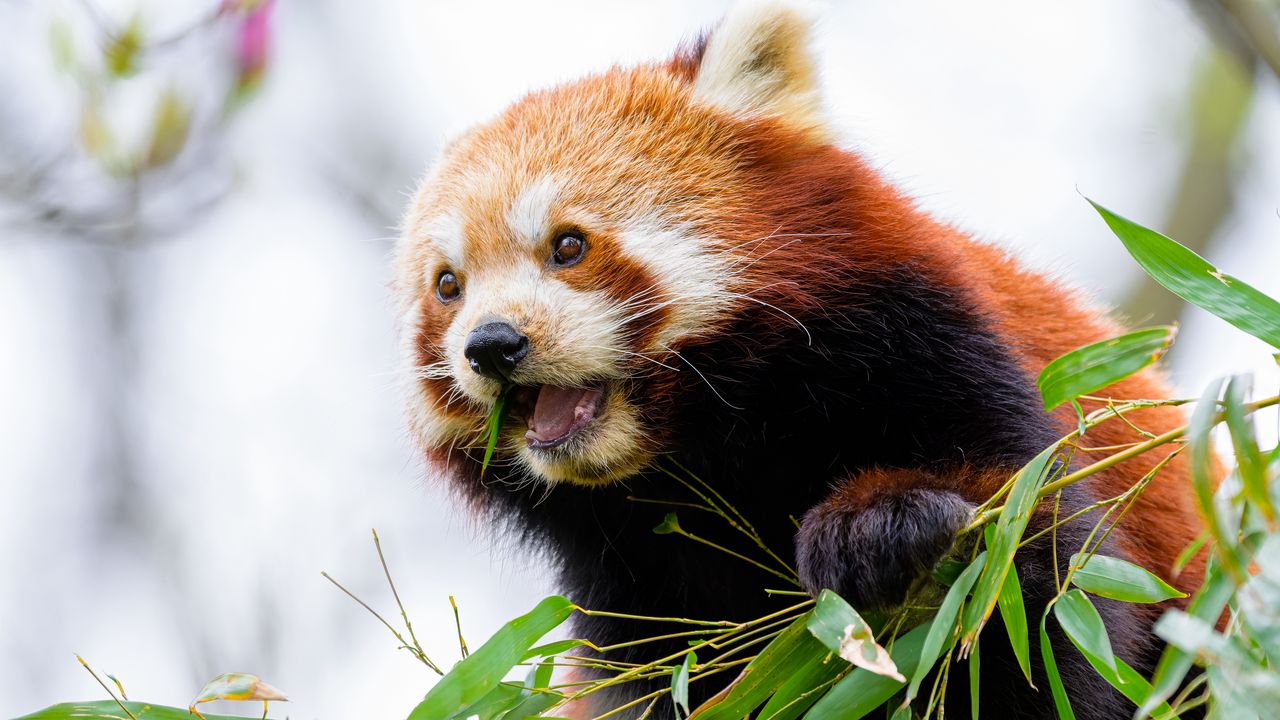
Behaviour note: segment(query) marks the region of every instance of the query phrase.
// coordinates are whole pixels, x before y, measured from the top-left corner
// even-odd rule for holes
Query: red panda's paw
[[[838,500],[829,499],[806,513],[797,536],[797,560],[799,576],[805,589],[816,596],[822,589],[832,589],[860,610],[888,609],[902,604],[912,584],[935,565],[952,547],[956,534],[969,520],[973,509],[955,492],[925,488],[911,488],[896,494],[882,496],[867,504],[855,507],[842,506]]]

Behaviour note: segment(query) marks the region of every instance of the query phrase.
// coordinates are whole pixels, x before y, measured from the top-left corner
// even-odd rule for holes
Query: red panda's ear
[[[796,2],[742,2],[732,9],[706,40],[692,78],[695,94],[704,100],[732,112],[774,116],[821,137],[826,135],[816,68],[810,45],[814,22],[811,10]]]

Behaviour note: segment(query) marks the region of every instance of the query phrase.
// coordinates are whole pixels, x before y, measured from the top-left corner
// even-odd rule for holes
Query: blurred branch
[[[1272,73],[1280,78],[1280,22],[1276,19],[1274,6],[1269,13],[1267,8],[1253,0],[1218,0],[1207,4],[1215,6],[1243,43],[1249,47],[1259,61],[1269,67]]]
[[[1254,91],[1253,75],[1242,71],[1221,53],[1213,51],[1204,59],[1188,94],[1191,126],[1187,155],[1163,225],[1164,232],[1200,254],[1206,254],[1232,208],[1234,192],[1232,172],[1233,150],[1240,139]],[[1120,306],[1127,315],[1146,322],[1167,323],[1176,320],[1185,304],[1146,276]]]
[[[1255,90],[1257,68],[1265,61],[1249,37],[1244,36],[1225,7],[1249,5],[1253,11],[1261,11],[1248,0],[1194,0],[1193,5],[1205,22],[1215,42],[1201,62],[1186,97],[1190,129],[1186,156],[1162,226],[1165,233],[1202,255],[1210,253],[1220,227],[1230,214],[1234,198],[1233,165],[1235,147],[1240,143]],[[1119,305],[1123,313],[1143,322],[1168,323],[1176,320],[1186,305],[1146,276]],[[1250,35],[1264,45],[1275,42],[1275,35],[1256,27]],[[1280,64],[1273,67],[1280,77]]]

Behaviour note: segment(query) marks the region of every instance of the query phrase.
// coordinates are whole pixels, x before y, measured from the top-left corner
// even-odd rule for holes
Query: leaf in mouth
[[[504,388],[497,397],[486,420],[486,431],[487,441],[482,463],[482,475],[486,472],[497,443],[503,419],[507,397],[510,392],[510,388]]]

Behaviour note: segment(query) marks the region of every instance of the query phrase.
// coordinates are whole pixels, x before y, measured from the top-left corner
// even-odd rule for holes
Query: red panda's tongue
[[[588,424],[594,419],[601,396],[601,388],[568,388],[548,385],[544,385],[539,388],[533,412],[529,418],[526,439],[531,445],[544,447],[558,444],[574,432]]]

